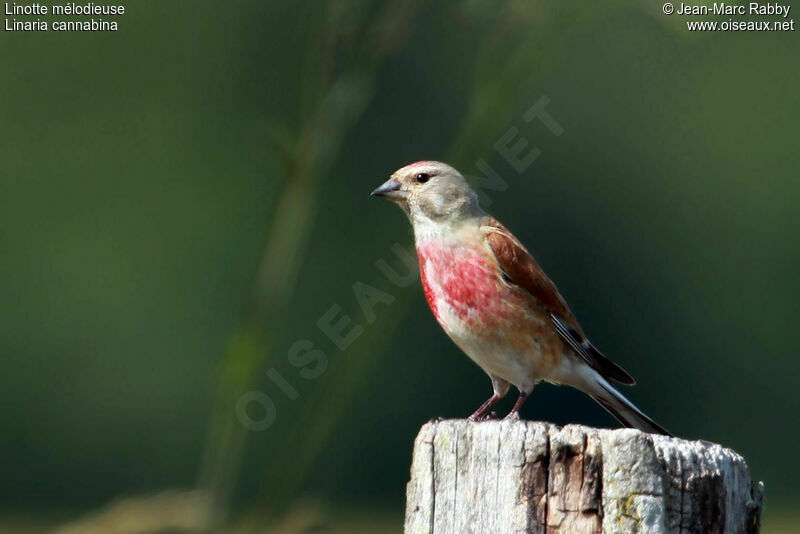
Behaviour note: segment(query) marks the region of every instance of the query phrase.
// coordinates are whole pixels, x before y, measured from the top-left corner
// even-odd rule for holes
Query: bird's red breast
[[[434,239],[417,245],[421,279],[426,299],[435,317],[446,333],[474,359],[480,363],[482,357],[475,354],[474,347],[480,347],[480,353],[513,353],[536,358],[542,371],[556,364],[555,358],[560,354],[561,346],[545,314],[522,291],[503,282],[502,273],[489,248],[480,241],[473,245],[462,242],[450,243]]]
[[[499,297],[496,275],[496,267],[490,264],[486,253],[480,251],[457,246],[445,245],[433,241],[418,247],[418,255],[423,288],[427,302],[439,322],[443,320],[440,310],[441,305],[446,305],[462,320],[468,320],[471,315],[476,319],[490,311],[496,311]]]

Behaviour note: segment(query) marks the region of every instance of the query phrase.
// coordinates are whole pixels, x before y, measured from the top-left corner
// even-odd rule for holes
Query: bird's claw
[[[498,420],[499,418],[496,412],[492,411],[492,412],[485,414],[481,416],[477,416],[474,414],[468,417],[468,420],[472,422],[478,422],[494,420]]]

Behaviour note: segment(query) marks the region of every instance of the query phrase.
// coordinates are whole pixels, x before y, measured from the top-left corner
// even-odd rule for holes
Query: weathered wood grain
[[[407,494],[405,534],[429,534],[606,533],[704,533],[751,534],[759,532],[763,484],[752,484],[745,460],[733,451],[711,443],[650,435],[632,429],[604,430],[572,425],[561,428],[545,423],[526,421],[491,421],[475,423],[460,419],[425,424],[416,439]]]

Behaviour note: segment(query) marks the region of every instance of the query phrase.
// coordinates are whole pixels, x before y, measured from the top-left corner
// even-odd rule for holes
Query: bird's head
[[[388,181],[373,191],[371,195],[382,197],[397,203],[409,217],[414,225],[418,224],[455,222],[481,213],[476,195],[461,174],[455,169],[446,164],[435,161],[420,161],[406,166],[394,172]]]

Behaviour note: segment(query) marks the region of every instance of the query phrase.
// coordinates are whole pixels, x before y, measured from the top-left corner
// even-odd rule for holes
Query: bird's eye
[[[426,182],[430,179],[430,175],[427,173],[418,173],[415,178],[417,182],[421,183],[425,183]]]

